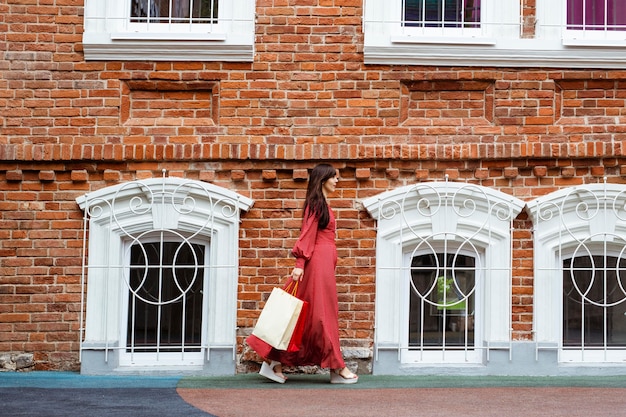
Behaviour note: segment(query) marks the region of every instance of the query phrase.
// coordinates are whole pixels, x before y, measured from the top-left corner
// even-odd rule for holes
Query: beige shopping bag
[[[264,341],[276,349],[281,350],[287,350],[295,328],[302,311],[304,302],[288,292],[280,288],[276,287],[272,291],[260,315],[252,334]]]

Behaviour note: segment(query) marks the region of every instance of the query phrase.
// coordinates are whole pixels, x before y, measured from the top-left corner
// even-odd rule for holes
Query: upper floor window
[[[404,7],[404,25],[408,26],[427,27],[446,27],[450,28],[471,27],[479,27],[480,19],[480,0],[406,0]]]
[[[200,29],[204,25],[218,23],[219,0],[202,0],[194,3],[193,0],[176,0],[172,2],[168,0],[132,0],[130,7],[131,8],[130,19],[131,23],[145,25],[146,31],[150,26],[157,28],[161,25],[171,25],[171,27],[163,30],[174,29],[191,31]],[[134,26],[138,29],[143,29],[141,27]],[[204,30],[210,30],[210,28],[204,28]]]
[[[612,40],[626,40],[626,3],[622,0],[567,0],[566,34],[564,38],[577,39]]]
[[[567,24],[569,30],[584,30],[605,31],[626,30],[626,3],[621,0],[568,0],[567,9]]]
[[[600,68],[626,68],[626,54],[615,54],[615,47],[626,47],[626,3],[619,0],[537,0],[534,8],[521,0],[369,0],[365,2],[363,19],[364,37],[364,59],[366,64],[462,65],[467,66]]]
[[[252,61],[254,46],[254,0],[112,0],[105,2],[94,0],[85,0],[85,31],[83,37],[85,59],[138,60],[173,60]]]

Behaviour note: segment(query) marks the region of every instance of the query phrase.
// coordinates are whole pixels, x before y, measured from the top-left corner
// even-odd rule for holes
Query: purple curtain
[[[579,30],[626,30],[626,1],[622,0],[567,0],[567,21],[568,29]]]

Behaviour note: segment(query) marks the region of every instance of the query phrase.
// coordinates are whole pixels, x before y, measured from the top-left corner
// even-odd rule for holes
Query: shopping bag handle
[[[298,281],[292,279],[291,281],[287,283],[287,284],[284,288],[285,291],[290,294],[294,296],[296,296],[297,291],[299,283],[299,279]]]

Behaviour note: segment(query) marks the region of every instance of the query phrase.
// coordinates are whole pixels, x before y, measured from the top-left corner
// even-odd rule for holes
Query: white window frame
[[[79,197],[76,201],[85,213],[85,242],[88,246],[88,256],[83,267],[83,289],[87,292],[81,306],[81,372],[89,374],[105,374],[136,369],[146,372],[176,369],[192,369],[198,373],[233,374],[235,369],[239,225],[240,211],[249,209],[254,201],[236,193],[208,183],[171,177],[163,177],[131,182],[105,188]],[[123,273],[128,242],[159,230],[175,231],[197,242],[210,243],[210,250],[205,261],[205,291],[203,315],[202,357],[200,363],[192,354],[188,362],[179,355],[175,362],[152,361],[149,355],[139,355],[140,360],[131,361],[122,353],[126,348],[126,326],[128,303],[128,289]]]
[[[534,200],[528,203],[527,210],[535,226],[534,239],[535,276],[534,283],[534,327],[537,350],[557,350],[559,364],[584,364],[623,363],[626,359],[626,350],[580,349],[564,348],[562,343],[563,335],[563,266],[563,260],[571,257],[575,248],[582,244],[592,249],[591,254],[595,254],[594,245],[605,248],[607,254],[620,254],[626,247],[626,211],[622,209],[626,203],[626,186],[619,184],[593,184],[560,190]]]
[[[401,12],[402,0],[367,0],[364,5],[363,20],[364,42],[364,64],[387,65],[415,65],[507,67],[601,68],[626,69],[626,54],[622,48],[626,48],[625,31],[590,33],[586,31],[585,36],[566,29],[566,0],[536,0],[536,32],[534,38],[522,38],[521,0],[482,0],[481,5],[481,34],[469,32],[461,36],[449,27],[438,34],[431,30],[420,33],[418,28],[403,27],[401,23]]]
[[[511,337],[511,223],[525,205],[523,201],[495,190],[471,184],[451,183],[446,181],[405,186],[364,200],[363,204],[372,217],[377,220],[375,336],[374,349],[375,373],[394,373],[409,372],[409,368],[435,364],[439,366],[469,364],[479,365],[488,355],[489,349],[510,349]],[[481,303],[482,323],[478,323],[480,336],[475,337],[475,349],[480,350],[480,355],[442,356],[441,352],[429,354],[426,361],[414,362],[415,358],[402,352],[408,349],[408,339],[406,335],[408,324],[407,306],[408,300],[407,287],[409,262],[406,254],[415,246],[415,242],[428,236],[435,240],[445,240],[448,233],[468,238],[471,245],[476,247],[484,260],[483,277],[479,273],[477,286],[484,295],[476,301]],[[397,369],[380,369],[390,366],[389,355],[397,355]],[[378,358],[385,355],[384,365],[377,365]],[[444,200],[451,204],[442,207]]]
[[[196,61],[218,61],[251,62],[254,56],[255,4],[254,0],[220,0],[218,11],[218,22],[214,24],[196,24],[132,23],[130,15],[130,0],[85,0],[85,8],[83,46],[86,60],[107,60]]]

